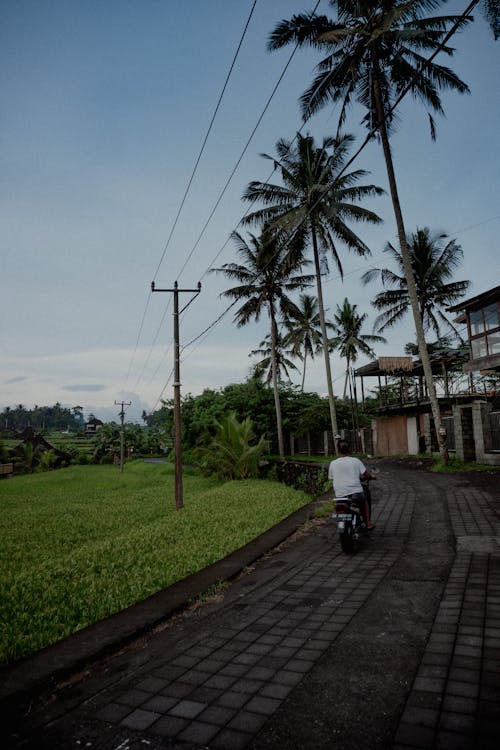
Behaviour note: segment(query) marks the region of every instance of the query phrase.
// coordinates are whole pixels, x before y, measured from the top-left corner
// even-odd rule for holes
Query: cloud
[[[28,378],[27,376],[18,376],[16,377],[11,378],[8,380],[4,382],[7,384],[14,384],[23,382],[29,379]]]
[[[74,392],[97,392],[101,391],[106,390],[107,386],[100,384],[76,384],[74,385],[70,385],[62,386],[61,389],[65,391]]]

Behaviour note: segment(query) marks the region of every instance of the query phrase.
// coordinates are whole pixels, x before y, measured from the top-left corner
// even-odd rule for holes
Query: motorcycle
[[[364,502],[367,502],[371,512],[371,494],[369,486],[369,480],[362,480],[363,494],[359,493],[346,497],[337,497],[335,500],[335,511],[332,515],[332,518],[337,521],[337,530],[343,552],[350,555],[354,550],[358,541],[361,537],[369,534],[370,530],[367,528],[363,511]]]

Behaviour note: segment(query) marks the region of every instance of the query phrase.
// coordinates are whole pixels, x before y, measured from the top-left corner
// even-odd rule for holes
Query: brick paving
[[[303,536],[265,560],[231,587],[223,602],[154,635],[140,652],[122,654],[72,692],[59,694],[54,701],[35,711],[8,740],[7,748],[65,748],[90,747],[94,750],[133,750],[140,748],[211,748],[229,750],[248,747],[254,738],[266,732],[266,723],[286,706],[291,694],[332,648],[391,572],[406,562],[408,551],[406,547],[417,499],[446,485],[448,478],[430,478],[423,471],[402,486],[400,474],[382,476],[373,515],[377,525],[374,541],[365,540],[358,555],[344,556],[328,525]],[[500,735],[500,552],[495,551],[500,532],[500,518],[491,496],[480,490],[452,486],[445,495],[457,550],[416,674],[412,677],[393,744],[394,750],[453,748],[497,748]]]
[[[190,634],[175,645],[172,652],[147,667],[127,684],[106,692],[88,706],[98,719],[168,738],[227,750],[245,746],[343,631],[396,561],[400,550],[371,549],[347,559],[327,538],[320,544],[315,540],[315,555],[305,560],[292,561],[284,566],[264,591],[258,591],[235,612],[227,623],[227,610],[214,625],[209,637]]]
[[[447,493],[447,503],[458,549],[422,660],[396,734],[394,749],[449,750],[498,749],[500,742],[500,556],[490,542],[500,535],[499,509],[489,494],[474,488],[457,489]],[[475,553],[461,549],[471,537],[476,537]],[[494,551],[481,552],[481,546]]]

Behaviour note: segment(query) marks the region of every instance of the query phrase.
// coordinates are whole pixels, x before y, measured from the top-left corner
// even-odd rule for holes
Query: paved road
[[[399,469],[383,462],[373,497],[377,531],[351,557],[341,553],[331,522],[315,523],[246,572],[219,598],[171,621],[167,626],[68,685],[6,732],[9,748],[94,748],[98,750],[220,749],[335,748],[497,748],[500,726],[500,498],[453,477]]]

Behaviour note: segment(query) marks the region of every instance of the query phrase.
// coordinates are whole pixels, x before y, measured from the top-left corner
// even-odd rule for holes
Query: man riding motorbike
[[[376,477],[370,473],[359,459],[349,455],[350,451],[348,443],[342,440],[338,445],[338,449],[339,457],[331,462],[329,468],[328,476],[332,481],[336,498],[345,497],[358,502],[363,510],[363,514],[367,530],[372,531],[376,525],[371,522],[370,511],[370,506],[360,480],[376,479]]]

